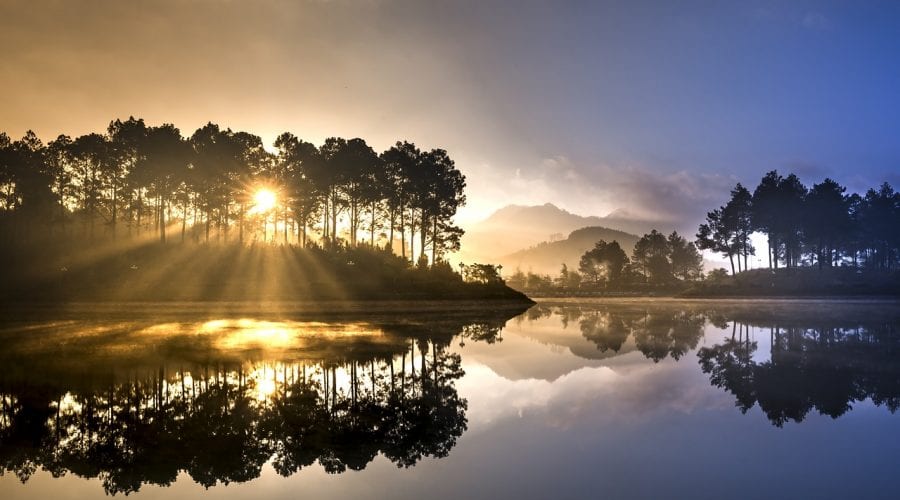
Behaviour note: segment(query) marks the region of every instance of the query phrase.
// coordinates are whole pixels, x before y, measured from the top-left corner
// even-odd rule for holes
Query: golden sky
[[[552,203],[584,215],[604,215],[619,208],[641,217],[694,226],[707,210],[722,203],[737,180],[753,186],[767,170],[796,171],[807,184],[831,175],[854,192],[888,180],[896,183],[900,148],[893,136],[900,114],[895,93],[900,74],[896,64],[898,9],[856,9],[850,17],[840,5],[789,5],[762,1],[711,8],[702,2],[616,3],[530,1],[298,0],[133,0],[1,0],[0,9],[0,129],[17,138],[30,128],[44,139],[104,130],[110,120],[134,115],[154,124],[171,121],[187,135],[208,121],[261,135],[268,142],[284,130],[317,144],[328,136],[363,137],[378,151],[398,140],[409,140],[424,148],[444,147],[467,177],[469,205],[459,215],[462,222],[479,219],[503,205]]]

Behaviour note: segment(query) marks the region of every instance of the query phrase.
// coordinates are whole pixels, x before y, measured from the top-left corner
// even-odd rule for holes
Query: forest
[[[105,133],[92,133],[73,138],[62,134],[45,145],[31,130],[17,141],[0,132],[0,237],[5,243],[40,239],[53,242],[110,240],[151,236],[164,244],[168,240],[249,243],[260,241],[334,247],[339,245],[381,247],[412,260],[440,261],[447,252],[457,249],[462,231],[451,222],[455,213],[465,202],[465,179],[444,149],[421,150],[409,142],[399,142],[379,155],[362,139],[327,138],[319,147],[285,132],[276,138],[274,152],[267,151],[261,137],[209,123],[186,137],[173,125],[148,126],[143,119],[112,120]]]
[[[444,149],[423,150],[402,140],[378,154],[363,139],[331,137],[318,146],[285,132],[276,138],[273,151],[267,150],[261,137],[209,123],[185,137],[173,124],[149,125],[139,118],[111,121],[105,133],[91,133],[73,138],[62,134],[45,145],[31,130],[17,141],[0,132],[0,256],[6,264],[6,276],[0,285],[0,297],[16,300],[193,300],[308,299],[316,300],[498,297],[521,300],[525,297],[506,288],[496,274],[459,273],[446,262],[446,255],[458,249],[463,231],[452,222],[458,208],[465,204],[466,179]]]
[[[846,267],[894,270],[900,261],[900,196],[888,182],[863,194],[847,193],[847,188],[829,178],[807,188],[794,173],[784,177],[774,170],[766,173],[752,193],[738,182],[725,205],[708,213],[696,236],[698,248],[724,254],[730,260],[732,274],[749,269],[748,258],[756,253],[750,237],[752,233],[759,232],[767,236],[767,264],[769,268],[815,266],[819,268]]]

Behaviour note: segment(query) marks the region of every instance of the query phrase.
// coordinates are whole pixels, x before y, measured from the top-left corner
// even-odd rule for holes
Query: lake
[[[129,304],[10,307],[0,313],[0,489],[1,498],[93,498],[126,494],[143,498],[291,498],[302,497],[459,498],[896,498],[900,487],[900,414],[900,303],[895,301],[723,300],[545,300],[530,308],[467,303],[379,304]]]

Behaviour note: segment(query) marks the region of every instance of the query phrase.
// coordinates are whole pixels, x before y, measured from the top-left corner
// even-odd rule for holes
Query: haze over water
[[[526,311],[457,307],[450,313],[436,303],[413,315],[397,304],[387,309],[356,308],[326,315],[299,304],[230,304],[217,310],[199,304],[180,304],[160,314],[152,304],[131,306],[125,314],[110,306],[37,307],[4,314],[0,336],[7,347],[0,355],[0,461],[3,498],[89,498],[128,492],[141,498],[210,498],[323,496],[416,498],[571,497],[662,498],[890,498],[900,482],[892,468],[900,457],[900,353],[900,305],[895,301],[787,301],[566,300],[540,303]]]

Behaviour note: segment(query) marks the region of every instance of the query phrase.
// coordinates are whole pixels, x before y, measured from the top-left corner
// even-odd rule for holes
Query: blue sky
[[[900,186],[900,4],[888,2],[433,2],[377,0],[364,1],[248,2],[218,0],[73,3],[11,0],[0,6],[0,42],[6,51],[0,62],[0,129],[17,137],[30,127],[44,138],[102,130],[113,117],[142,116],[152,123],[173,122],[187,134],[209,120],[271,138],[286,130],[317,143],[330,135],[361,136],[381,150],[397,139],[409,139],[424,147],[446,147],[469,179],[469,206],[460,216],[472,221],[507,203],[552,203],[586,215],[602,215],[617,209],[679,225],[693,224],[708,209],[722,203],[734,182],[756,183],[767,170],[796,171],[807,184],[830,176],[858,191],[887,180]]]

